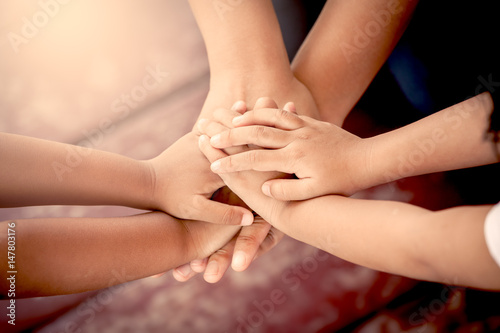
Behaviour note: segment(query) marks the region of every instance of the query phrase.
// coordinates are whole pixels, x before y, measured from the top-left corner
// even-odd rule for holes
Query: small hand
[[[221,279],[231,264],[233,270],[241,272],[247,269],[253,261],[263,254],[274,248],[283,237],[283,233],[271,226],[259,217],[256,217],[254,222],[251,226],[243,227],[239,233],[230,242],[207,258],[191,261],[193,262],[180,266],[172,271],[175,279],[181,282],[186,281],[198,273],[204,273],[204,279],[210,283],[216,283]]]
[[[303,200],[327,194],[339,194],[350,195],[366,187],[366,162],[368,158],[369,148],[362,139],[333,124],[316,120],[306,116],[299,116],[293,113],[278,109],[256,109],[233,119],[231,125],[237,128],[232,128],[213,136],[210,141],[213,147],[221,149],[242,145],[255,145],[266,149],[260,149],[242,152],[218,160],[211,165],[212,170],[220,174],[245,170],[268,171],[277,171],[293,174],[299,179],[277,179],[266,181],[262,186],[262,190],[266,195],[281,200]]]
[[[198,273],[205,271],[208,263],[211,267],[205,275],[205,279],[209,282],[216,282],[220,280],[230,264],[232,257],[232,268],[237,271],[242,271],[248,268],[251,262],[260,255],[268,251],[276,245],[283,236],[283,233],[273,227],[258,216],[255,221],[251,226],[243,227],[237,237],[232,240],[222,248],[208,258],[193,261],[189,264],[182,265],[172,272],[174,276],[178,281],[185,281]],[[236,102],[231,110],[218,109],[215,113],[220,122],[207,121],[203,121],[198,124],[198,129],[204,133],[215,134],[228,129],[226,125],[231,126],[232,119],[237,116],[246,111],[246,104],[243,102]],[[253,180],[255,185],[256,176],[261,177],[265,180],[279,175],[271,173],[266,174],[262,173],[248,172],[249,180]],[[275,107],[275,102],[265,98],[260,100],[255,104],[260,107]],[[244,150],[240,147],[234,147],[231,152],[236,153]],[[208,158],[212,158],[213,154],[216,150],[212,148],[210,152],[206,152]],[[249,189],[249,186],[243,185],[242,188]],[[210,148],[207,143],[204,148]],[[267,201],[273,201],[261,196]],[[222,199],[227,202],[227,198]],[[237,254],[233,257],[233,253]]]
[[[154,201],[158,203],[156,208],[176,217],[183,219],[205,221],[218,224],[237,225],[250,225],[253,221],[253,215],[248,209],[210,200],[214,193],[220,188],[225,186],[221,178],[210,170],[208,161],[198,149],[198,136],[191,132],[181,138],[157,157],[147,162],[151,167],[154,180]]]

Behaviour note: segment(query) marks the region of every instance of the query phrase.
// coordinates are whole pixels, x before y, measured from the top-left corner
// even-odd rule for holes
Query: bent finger
[[[205,270],[204,277],[205,281],[211,283],[215,283],[219,281],[230,266],[231,259],[234,252],[234,248],[236,240],[234,237],[230,242],[210,256],[207,266]]]
[[[191,270],[197,273],[201,273],[205,271],[207,264],[208,260],[208,256],[207,258],[201,259],[197,259],[193,260],[190,262],[190,266]]]
[[[201,135],[199,139],[199,148],[201,152],[202,152],[209,161],[211,163],[212,163],[221,158],[223,158],[229,156],[222,151],[213,147],[210,145],[208,136],[204,135]]]
[[[191,278],[197,274],[197,273],[192,270],[189,263],[182,265],[172,270],[172,274],[175,280],[182,282],[188,281]]]
[[[272,226],[261,218],[257,218],[253,225],[242,228],[236,240],[231,267],[236,271],[242,271],[246,270],[256,255],[262,243],[266,238],[271,227]]]
[[[271,227],[263,242],[261,244],[254,258],[254,260],[262,255],[266,253],[276,246],[282,239],[284,237],[284,233],[274,227]]]
[[[242,113],[232,109],[228,109],[221,108],[214,110],[213,116],[214,120],[226,127],[229,128],[233,128],[232,119],[236,117],[241,115]]]
[[[253,213],[242,207],[227,204],[211,200],[200,195],[195,200],[194,206],[196,212],[191,219],[205,221],[210,223],[226,225],[236,225],[247,226],[253,224]]]
[[[277,104],[272,98],[268,97],[261,97],[257,99],[255,104],[254,105],[253,109],[272,108],[278,108],[278,106]]]

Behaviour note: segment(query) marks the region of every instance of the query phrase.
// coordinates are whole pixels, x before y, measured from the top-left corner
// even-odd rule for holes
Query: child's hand
[[[175,279],[181,282],[185,282],[198,273],[204,273],[204,279],[210,283],[216,283],[221,279],[231,264],[233,270],[241,272],[247,269],[253,261],[276,246],[284,235],[281,231],[277,230],[268,223],[264,221],[260,217],[256,217],[254,223],[250,226],[242,227],[240,231],[232,240],[207,258],[194,260],[173,270],[172,272]]]
[[[209,169],[209,164],[205,157],[198,149],[198,136],[193,133],[188,133],[177,141],[157,157],[149,161],[154,185],[153,196],[157,207],[153,207],[162,210],[169,214],[182,219],[197,220],[220,224],[235,225],[250,225],[253,221],[253,214],[247,209],[218,202],[211,200],[212,195],[220,188],[225,185],[219,176]]]
[[[246,170],[269,171],[278,171],[296,175],[297,179],[276,179],[266,181],[262,186],[262,191],[267,195],[280,200],[302,200],[331,193],[350,195],[361,189],[369,187],[368,179],[370,146],[365,141],[335,125],[278,109],[256,109],[233,119],[232,124],[238,128],[229,129],[211,138],[210,142],[213,147],[221,149],[233,146],[252,144],[268,149],[251,150],[220,159],[213,163],[210,169],[220,174]]]

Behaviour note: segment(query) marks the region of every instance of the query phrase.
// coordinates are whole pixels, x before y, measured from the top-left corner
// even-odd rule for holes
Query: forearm
[[[326,196],[302,202],[292,203],[283,219],[273,225],[294,238],[322,249],[341,258],[370,268],[418,279],[490,289],[500,289],[500,269],[492,259],[485,244],[483,229],[484,219],[491,206],[461,207],[435,212],[430,211],[404,203],[384,201],[360,200],[337,196]]]
[[[281,106],[291,100],[300,99],[299,104],[301,111],[315,113],[315,107],[311,107],[311,100],[299,95],[303,86],[295,82],[291,69],[277,18],[270,0],[243,1],[236,4],[225,4],[224,10],[214,2],[201,0],[190,0],[191,7],[204,38],[207,50],[210,69],[210,90],[200,116],[204,118],[210,119],[214,110],[221,107],[229,109],[236,100],[243,100],[251,110],[259,97],[272,97]]]
[[[234,77],[240,75],[258,75],[263,74],[268,75],[267,71],[278,72],[290,72],[289,62],[279,26],[271,0],[242,1],[237,4],[226,4],[222,8],[212,1],[196,0],[189,0],[191,7],[204,39],[206,45],[212,78],[219,77]]]
[[[407,0],[345,1],[331,1],[327,2],[315,25],[302,45],[292,64],[294,74],[311,92],[316,102],[323,120],[341,125],[347,115],[357,102],[389,55],[404,31],[418,1]]]
[[[498,148],[487,135],[490,115],[493,109],[492,99],[488,93],[484,93],[399,129],[366,140],[371,147],[371,157],[367,163],[371,180],[369,185],[375,185],[410,176],[477,166],[498,162]]]
[[[44,140],[4,133],[0,133],[0,153],[2,157],[0,179],[0,207],[9,207],[33,205],[64,204],[87,205],[122,205],[142,209],[155,209],[152,199],[152,179],[150,170],[147,163],[135,160],[112,153]]]
[[[216,237],[202,231],[206,223],[190,221],[179,221],[161,212],[153,212],[134,216],[111,218],[61,218],[26,220],[15,221],[15,243],[16,297],[28,297],[74,293],[103,288],[149,276],[166,271],[197,258],[201,258],[208,255],[229,241],[239,228],[233,227],[210,225]],[[2,255],[7,259],[7,222],[1,222],[0,226]],[[10,271],[6,261],[2,261],[2,272]],[[6,291],[5,282],[1,282],[2,290]]]

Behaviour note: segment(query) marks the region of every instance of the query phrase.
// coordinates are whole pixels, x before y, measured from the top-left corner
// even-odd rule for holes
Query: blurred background
[[[209,70],[203,41],[187,2],[158,0],[132,1],[27,0],[22,2],[3,2],[0,7],[0,131],[89,146],[139,159],[154,157],[192,128],[208,91]],[[329,332],[333,331],[394,332],[489,331],[500,327],[499,294],[418,281],[375,271],[346,262],[286,237],[274,250],[259,259],[244,273],[229,271],[218,285],[209,285],[199,276],[185,283],[176,282],[169,273],[159,278],[148,278],[128,283],[118,288],[73,295],[18,300],[15,330],[3,314],[0,318],[0,331],[69,332]],[[499,29],[495,25],[493,1],[478,1],[475,6],[446,1],[439,2],[421,1],[413,20],[398,46],[347,120],[344,127],[365,138],[404,125],[473,95],[478,76],[494,72]],[[440,209],[460,204],[480,204],[500,202],[498,166],[483,167],[410,178],[364,191],[358,197],[405,201],[431,209]],[[323,6],[324,1],[276,0],[275,6],[291,60]],[[122,216],[137,213],[134,209],[118,207],[46,206],[0,210],[0,220],[42,217]],[[277,292],[283,296],[278,303],[271,302]],[[0,308],[5,309],[6,301],[0,301]]]

